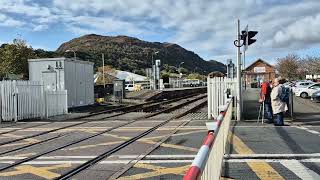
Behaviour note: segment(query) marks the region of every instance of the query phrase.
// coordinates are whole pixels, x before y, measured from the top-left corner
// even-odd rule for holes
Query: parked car
[[[292,87],[293,92],[296,93],[297,89],[304,88],[305,88],[316,83],[312,82],[313,81],[298,81],[300,82],[296,82]]]
[[[128,91],[134,91],[135,89],[133,84],[126,84],[125,86],[125,90]]]
[[[310,96],[317,91],[319,91],[320,89],[320,83],[315,83],[306,87],[302,87],[298,88],[295,89],[295,95],[303,98],[306,98]]]
[[[311,100],[315,102],[320,102],[320,90],[318,91],[317,91],[311,95]]]

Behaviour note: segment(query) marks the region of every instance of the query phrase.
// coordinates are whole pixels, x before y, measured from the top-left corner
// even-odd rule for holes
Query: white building
[[[29,66],[29,79],[32,81],[43,81],[46,90],[67,90],[68,96],[68,107],[73,107],[86,105],[94,103],[94,86],[93,65],[94,63],[86,61],[75,60],[67,58],[46,58],[42,59],[32,59],[28,60]]]

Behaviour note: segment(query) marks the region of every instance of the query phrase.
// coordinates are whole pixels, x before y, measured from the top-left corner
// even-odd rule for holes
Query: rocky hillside
[[[136,38],[124,36],[119,36],[113,37],[90,34],[76,38],[64,43],[55,51],[60,54],[63,54],[68,57],[72,57],[74,53],[65,53],[66,50],[73,50],[77,52],[77,57],[94,62],[96,67],[101,66],[102,64],[101,57],[101,53],[105,53],[105,63],[119,69],[138,73],[139,74],[144,74],[144,69],[152,66],[151,65],[152,53],[158,51],[159,53],[153,57],[156,59],[161,59],[163,65],[174,67],[178,67],[181,62],[185,62],[180,66],[191,72],[196,71],[200,73],[207,72],[218,71],[225,72],[226,70],[225,66],[221,63],[216,61],[206,61],[193,52],[187,50],[176,44],[169,43],[151,42],[143,41]]]

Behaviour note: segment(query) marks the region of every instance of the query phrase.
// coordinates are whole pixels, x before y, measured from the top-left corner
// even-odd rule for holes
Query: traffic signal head
[[[255,41],[256,43],[256,39],[251,39],[259,32],[257,31],[248,31],[247,34],[247,45],[250,45],[254,43]]]

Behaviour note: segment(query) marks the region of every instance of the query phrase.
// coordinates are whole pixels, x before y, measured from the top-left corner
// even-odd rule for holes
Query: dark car
[[[320,102],[320,91],[316,91],[316,92],[312,94],[311,99],[312,101],[316,102]]]

